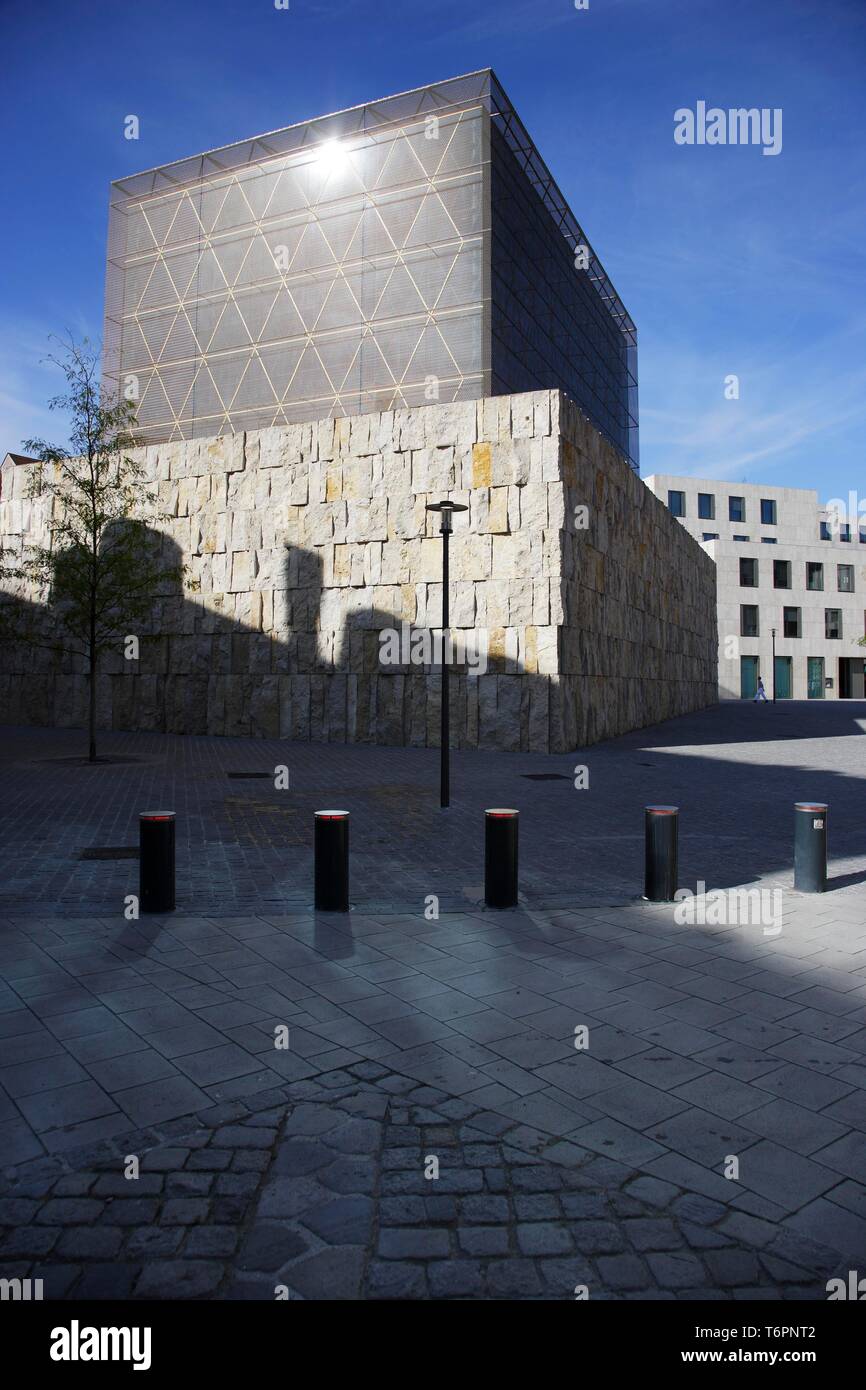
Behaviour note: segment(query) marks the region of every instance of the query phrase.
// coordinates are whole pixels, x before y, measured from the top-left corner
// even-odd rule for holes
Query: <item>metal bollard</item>
[[[344,810],[322,810],[314,813],[314,872],[315,910],[327,912],[349,912],[349,813]]]
[[[829,807],[827,803],[795,803],[794,872],[794,888],[802,892],[821,893],[826,891],[827,877],[827,826]]]
[[[678,884],[678,806],[647,806],[645,810],[645,878],[644,897],[651,902],[669,902],[674,900]]]
[[[518,831],[519,811],[508,808],[494,808],[485,810],[485,902],[488,907],[508,908],[517,905],[518,885]]]
[[[139,817],[140,862],[139,901],[140,911],[150,913],[175,911],[175,813],[166,811],[141,812]]]

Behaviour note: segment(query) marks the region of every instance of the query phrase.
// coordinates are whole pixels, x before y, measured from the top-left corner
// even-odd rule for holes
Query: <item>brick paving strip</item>
[[[591,1299],[812,1299],[825,1297],[825,1280],[847,1270],[835,1251],[669,1182],[653,1178],[373,1063],[364,1062],[257,1096],[255,1103],[231,1102],[82,1153],[40,1160],[2,1184],[3,1277],[43,1278],[46,1299],[574,1299],[579,1288]],[[124,1162],[135,1151],[141,1162],[137,1180],[123,1177]],[[439,1158],[439,1177],[424,1176],[431,1155]]]

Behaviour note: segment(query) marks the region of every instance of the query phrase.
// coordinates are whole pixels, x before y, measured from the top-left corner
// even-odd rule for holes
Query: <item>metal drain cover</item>
[[[571,780],[568,775],[557,773],[537,773],[533,774],[520,774],[524,779],[544,781],[547,780]]]

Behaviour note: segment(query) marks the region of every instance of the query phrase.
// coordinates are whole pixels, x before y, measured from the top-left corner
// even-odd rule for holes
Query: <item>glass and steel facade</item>
[[[106,290],[105,375],[138,405],[139,430],[148,442],[207,436],[329,416],[553,387],[564,389],[637,468],[636,336],[634,326],[493,73],[488,69],[304,123],[119,181],[112,185]]]

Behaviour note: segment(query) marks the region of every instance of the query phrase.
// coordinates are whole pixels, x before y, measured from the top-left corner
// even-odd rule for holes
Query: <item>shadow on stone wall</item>
[[[129,633],[139,638],[139,660],[125,659],[123,635],[102,658],[97,685],[97,720],[99,729],[285,738],[303,741],[379,743],[385,745],[439,746],[441,675],[437,666],[381,665],[380,634],[386,629],[401,633],[402,616],[377,608],[357,609],[332,628],[327,621],[328,593],[344,596],[352,588],[325,589],[320,553],[287,546],[283,570],[284,588],[251,594],[257,621],[279,623],[285,635],[220,614],[218,596],[192,594],[177,577],[164,582],[155,597],[150,624]],[[550,714],[556,698],[555,678],[528,672],[515,660],[496,652],[486,656],[485,674],[472,675],[465,661],[451,666],[451,725],[453,746],[558,752]],[[1,639],[0,722],[65,727],[86,726],[88,686],[84,659],[71,652],[52,653],[39,644],[52,638],[51,608],[5,594],[0,601],[3,632],[30,630],[34,642]],[[154,529],[147,534],[159,541],[164,569],[179,572],[184,559],[176,542]]]

